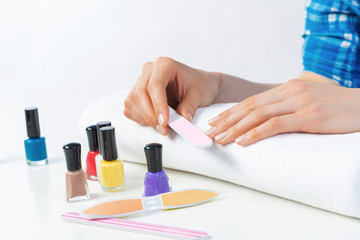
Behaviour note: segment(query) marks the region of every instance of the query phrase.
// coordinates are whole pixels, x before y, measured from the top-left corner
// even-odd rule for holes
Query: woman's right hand
[[[169,115],[168,105],[172,107],[181,115],[190,121],[197,108],[207,106],[213,103],[218,94],[221,83],[221,78],[218,74],[195,69],[167,57],[159,57],[156,61],[145,63],[142,69],[141,75],[125,100],[125,104],[124,115],[128,118],[142,125],[150,126],[154,128],[163,135],[167,135],[169,131],[168,123]]]

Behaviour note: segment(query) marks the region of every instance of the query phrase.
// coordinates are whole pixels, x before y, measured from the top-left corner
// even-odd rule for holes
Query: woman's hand
[[[213,127],[205,132],[219,144],[226,144],[234,141],[240,145],[248,145],[260,140],[280,133],[291,132],[326,133],[347,133],[360,131],[360,89],[350,89],[332,85],[308,82],[300,80],[290,80],[284,84],[272,89],[250,97],[215,117],[209,120],[209,124]]]
[[[222,79],[215,73],[206,72],[201,70],[195,69],[166,57],[160,57],[155,61],[144,64],[141,75],[125,101],[124,115],[130,119],[142,125],[150,126],[154,128],[163,135],[168,135],[169,129],[167,125],[169,117],[168,105],[177,110],[177,112],[190,121],[196,110],[199,107],[207,106],[213,103],[218,93]]]

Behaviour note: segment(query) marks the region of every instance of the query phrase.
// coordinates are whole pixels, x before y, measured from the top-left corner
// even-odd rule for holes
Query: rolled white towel
[[[360,133],[323,135],[298,133],[277,135],[246,147],[241,147],[234,143],[223,146],[215,144],[207,148],[197,148],[171,130],[169,137],[163,137],[150,127],[141,126],[126,118],[123,114],[123,104],[128,91],[123,91],[105,97],[90,105],[84,112],[79,121],[78,128],[82,143],[86,144],[85,127],[100,121],[107,120],[112,121],[112,125],[116,127],[117,144],[120,158],[131,162],[146,163],[143,148],[148,142],[158,142],[164,145],[163,156],[163,163],[164,167],[195,173],[223,180],[296,201],[341,214],[360,218]],[[230,104],[218,104],[198,109],[193,118],[193,123],[203,131],[209,128],[207,121],[236,103]]]

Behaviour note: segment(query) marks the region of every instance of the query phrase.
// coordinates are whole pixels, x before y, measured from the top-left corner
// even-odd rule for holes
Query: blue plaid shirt
[[[347,87],[360,88],[360,44],[359,40],[360,36],[360,0],[309,0],[306,7],[307,12],[306,16],[305,33],[304,31],[303,60],[304,70],[319,74],[334,80],[343,86]]]

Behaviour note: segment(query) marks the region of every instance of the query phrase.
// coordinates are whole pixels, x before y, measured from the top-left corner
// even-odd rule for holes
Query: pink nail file
[[[203,132],[190,122],[186,119],[177,113],[176,111],[169,107],[169,121],[168,125],[175,131],[184,138],[186,139],[196,146],[206,148],[204,147],[208,147],[212,145],[212,139],[210,138]]]
[[[71,212],[62,214],[62,219],[67,222],[83,224],[87,225],[113,229],[126,231],[144,234],[162,237],[166,238],[186,240],[207,240],[212,238],[205,232],[180,228],[154,224],[137,222],[128,220],[115,218],[93,219],[89,219],[81,217],[79,213]],[[144,238],[139,237],[140,240]]]

